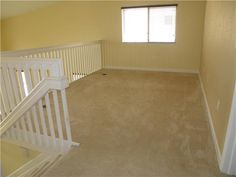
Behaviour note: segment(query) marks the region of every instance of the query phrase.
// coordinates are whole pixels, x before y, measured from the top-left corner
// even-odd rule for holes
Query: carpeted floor
[[[74,148],[54,167],[44,177],[159,177],[222,177],[218,169],[215,150],[208,125],[208,120],[198,77],[196,74],[187,74],[133,71],[111,70],[102,70],[71,84],[67,91],[67,96],[73,136],[73,140],[81,143],[80,148]]]

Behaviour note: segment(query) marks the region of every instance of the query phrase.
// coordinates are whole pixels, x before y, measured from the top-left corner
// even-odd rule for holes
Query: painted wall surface
[[[121,42],[121,27],[120,6],[127,6],[127,3],[117,3],[114,5],[108,6],[107,11],[108,15],[104,18],[111,23],[104,25],[105,29],[110,29],[107,32],[104,50],[104,60],[105,66],[117,67],[138,68],[143,68],[154,69],[158,68],[169,69],[177,69],[198,70],[200,63],[202,44],[202,39],[204,19],[204,14],[205,2],[186,2],[178,2],[177,13],[176,39],[176,43],[172,44],[158,44],[133,43],[133,44]]]
[[[236,77],[236,1],[218,2],[210,1],[206,3],[206,8],[205,25],[204,34],[203,55],[201,63],[201,75],[211,113],[212,114],[213,122],[218,142],[221,152],[223,151],[224,142],[227,126],[233,95],[234,85]]]
[[[2,46],[2,41],[3,43],[2,38],[2,25],[0,20],[0,41],[1,39],[0,44],[0,50],[1,52],[3,47]]]
[[[43,47],[60,44],[64,44],[74,42],[87,41],[94,40],[102,38],[100,30],[101,21],[98,15],[99,11],[97,10],[96,3],[94,4],[90,2],[60,2],[54,5],[43,8],[24,14],[3,20],[2,21],[2,38],[3,42],[2,44],[4,50],[11,50],[31,48],[39,47]]]
[[[103,62],[104,66],[117,67],[156,69],[176,69],[199,70],[202,46],[202,39],[204,19],[205,2],[190,1],[192,2],[182,1],[173,2],[147,1],[143,2],[127,1],[99,2],[61,2],[55,5],[40,9],[33,12],[10,18],[2,21],[3,50],[12,50],[39,47],[76,42],[96,40],[100,39],[105,40],[103,47]],[[176,44],[145,44],[147,43],[132,44],[122,43],[121,12],[121,7],[124,6],[159,4],[172,4],[177,2],[177,19]]]
[[[1,158],[2,173],[5,175],[3,176],[7,176],[13,172],[20,167],[36,157],[38,154],[39,156],[39,152],[34,151],[27,149],[21,147],[16,145],[1,141],[0,143],[1,147],[0,160]]]

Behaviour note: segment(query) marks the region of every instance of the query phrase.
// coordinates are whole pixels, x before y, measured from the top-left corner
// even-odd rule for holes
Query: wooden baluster
[[[21,132],[20,124],[18,120],[9,130],[11,135],[11,139],[12,138],[16,140],[19,140],[20,141],[24,139],[24,137],[21,137],[19,132]],[[14,80],[10,80],[11,74],[9,73],[10,75],[8,79],[9,83],[9,87],[12,87],[12,90],[13,88],[12,81]],[[11,104],[13,104],[11,109],[13,109],[16,105],[17,104],[15,101]],[[14,90],[11,94],[12,96],[15,95]],[[17,95],[15,98],[19,98]],[[17,101],[19,101],[18,99]]]
[[[95,50],[96,52],[95,47],[94,45],[91,45],[91,71],[94,72],[95,72],[95,70],[94,65],[96,61],[95,56]]]
[[[6,116],[5,108],[4,107],[3,101],[2,98],[3,100],[2,95],[0,91],[0,102],[1,100],[0,104],[1,116],[1,121],[3,121]]]
[[[43,129],[43,133],[44,137],[43,135],[44,141],[46,146],[49,146],[49,143],[47,138],[48,138],[46,126],[45,118],[44,114],[43,109],[42,99],[40,99],[38,103],[40,116],[42,129]]]
[[[69,52],[67,48],[65,49],[66,53],[66,57],[67,61],[66,59],[68,71],[68,76],[69,82],[72,82],[71,75],[70,62]]]
[[[95,56],[94,56],[96,60],[95,69],[96,71],[102,68],[99,67],[99,54],[100,56],[99,51],[98,49],[99,45],[96,45],[96,51]]]
[[[79,60],[78,51],[76,47],[74,48],[75,54],[75,63],[76,67],[77,79],[80,79],[80,69]]]
[[[17,74],[19,81],[20,94],[21,100],[27,95],[25,94],[29,94],[27,93],[28,91],[29,90],[24,87],[24,84],[22,76],[22,68],[17,68]]]
[[[19,96],[22,100],[26,95],[26,91],[27,92],[24,87],[24,85],[22,75],[22,70],[21,68],[16,71],[16,72],[18,76],[19,81],[18,86],[19,84],[19,88],[20,90],[19,91],[18,89]],[[36,143],[34,142],[33,131],[31,119],[31,116],[29,112],[28,112],[24,115],[26,115],[26,119],[28,130],[29,128],[30,138],[28,138],[29,143],[31,140],[31,143]],[[24,71],[25,75],[25,77],[28,70],[26,69]],[[26,81],[27,81],[27,77],[26,76]],[[21,90],[21,94],[20,96],[20,91]]]
[[[41,135],[40,130],[38,117],[37,113],[37,109],[36,105],[32,107],[33,119],[36,131],[38,141],[39,145],[42,145]],[[31,86],[35,86],[38,82],[37,78],[38,76],[38,68],[35,66],[33,66],[32,69],[32,79],[33,83],[32,81],[30,85],[29,83],[29,85],[31,91],[33,87]]]
[[[91,55],[91,72],[95,72],[95,68],[94,65],[96,61],[95,57],[94,53],[95,55],[95,46],[93,45],[91,45],[91,53],[90,51]]]
[[[40,116],[41,124],[43,132],[44,137],[43,135],[44,142],[46,146],[49,146],[48,137],[46,126],[45,118],[44,114],[43,109],[42,99],[40,99],[38,103],[39,112]],[[35,75],[36,82],[39,82],[40,78],[40,77],[38,74],[36,77]],[[44,72],[42,68],[42,65],[40,68],[41,74]],[[43,76],[42,77],[43,79]]]
[[[75,48],[76,52],[76,61],[77,67],[77,71],[79,75],[79,80],[81,77],[82,69],[80,61],[81,60],[80,57],[79,48],[77,47]]]
[[[86,44],[85,48],[85,52],[86,64],[86,68],[87,72],[86,73],[87,75],[90,74],[89,65],[89,55],[87,55],[87,48],[88,48]]]
[[[16,72],[13,66],[10,66],[9,68],[9,72],[11,81],[11,85],[13,89],[14,93],[15,102],[16,106],[20,101],[20,94],[18,89],[16,76]],[[23,134],[24,137],[23,137],[26,142],[30,141],[28,140],[26,126],[25,117],[23,116],[19,122],[20,123],[15,124],[17,125],[17,126],[19,130],[19,125],[16,124],[18,124],[20,124],[22,128]]]
[[[78,75],[78,79],[80,79],[80,68],[79,57],[77,48],[75,47],[74,51],[75,49],[75,56],[76,60],[75,58],[76,67],[76,71]]]
[[[73,81],[77,80],[77,79],[76,76],[77,78],[76,71],[75,67],[76,69],[75,62],[74,49],[72,48],[70,49],[71,57],[71,61],[72,69],[72,73]]]
[[[46,56],[45,52],[44,51],[42,54],[42,58],[44,58],[45,60]]]
[[[56,145],[56,139],[54,125],[52,117],[50,102],[49,96],[48,92],[45,96],[46,111],[47,113],[48,121],[49,125],[50,135],[51,136],[53,141],[51,145],[54,146]],[[47,70],[42,70],[42,78],[46,78],[47,76]]]
[[[3,77],[5,78],[6,90],[9,102],[10,109],[12,112],[12,110],[16,105],[15,99],[14,98],[14,94],[10,78],[10,73],[8,71],[8,66],[6,65],[7,66],[3,68],[3,74],[4,72]]]
[[[2,98],[3,100],[2,95],[0,91],[0,108],[1,112],[0,119],[1,117],[1,122],[5,119],[6,115],[5,109],[3,103],[3,102]],[[8,131],[6,131],[5,136],[9,138],[10,138],[10,132]]]
[[[16,71],[13,66],[9,67],[9,71],[11,80],[11,83],[13,88],[15,101],[17,105],[19,103],[21,99],[20,98],[20,92],[18,88],[19,88],[17,83],[18,83],[16,76]]]
[[[75,68],[74,72],[76,73],[76,80],[80,79],[79,78],[78,67],[77,60],[78,62],[77,57],[76,48],[73,48],[74,58],[74,66]]]
[[[31,142],[37,144],[37,140],[35,140],[33,134],[34,136],[33,126],[32,126],[34,121],[35,130],[36,128],[36,133],[39,133],[38,135],[40,135],[38,123],[37,122],[37,118],[36,111],[35,107],[32,107],[30,112],[29,112],[25,115],[27,115],[27,120],[29,131],[31,135]],[[32,89],[32,81],[31,77],[30,68],[27,67],[27,69],[25,69],[25,75],[27,87],[30,92]],[[40,138],[38,137],[38,141],[40,145],[41,144],[41,140],[39,140]],[[32,123],[31,116],[32,114],[33,116],[33,121]]]
[[[63,108],[64,118],[66,131],[67,139],[71,144],[72,142],[71,131],[69,118],[68,107],[67,102],[65,89],[64,89],[60,91],[61,93],[62,102]]]
[[[63,49],[66,51],[64,51],[65,57],[65,61],[67,69],[67,75],[69,82],[71,82],[70,73],[69,64],[69,60],[68,53],[67,49]]]
[[[99,55],[98,60],[98,68],[101,69],[102,69],[102,56],[101,51],[102,49],[101,44],[98,44],[98,54],[99,52],[98,57]]]
[[[73,48],[68,48],[70,57],[70,62],[71,70],[72,76],[71,74],[72,78],[72,82],[73,80],[74,82],[73,73],[75,73],[74,66],[74,59],[73,52]]]
[[[86,58],[85,60],[84,50],[84,46],[81,46],[80,49],[81,61],[82,59],[81,64],[82,62],[83,73],[85,77],[86,74],[86,60],[85,62]]]
[[[29,138],[31,137],[28,137],[28,133],[26,127],[25,115],[21,117],[23,118],[20,119],[20,122],[19,122],[22,128],[22,131],[24,139],[26,142],[30,142]]]
[[[102,65],[101,62],[102,64],[101,52],[101,48],[100,44],[98,44],[96,49],[98,54],[97,55],[97,65],[96,66],[97,70],[102,69]]]
[[[53,95],[53,99],[55,111],[56,119],[58,133],[59,137],[60,145],[63,146],[63,135],[61,121],[60,111],[59,109],[58,98],[57,91],[55,90],[52,91]]]
[[[53,98],[54,105],[56,118],[57,128],[59,137],[59,141],[62,148],[63,145],[63,134],[61,122],[61,117],[60,113],[59,104],[57,92],[56,90],[52,90]],[[60,68],[52,68],[55,70],[51,71],[52,75],[52,76],[56,77],[64,75],[62,74],[64,73],[60,73],[56,70],[60,70]],[[59,73],[59,75],[55,75],[58,73]]]
[[[64,49],[62,51],[61,49],[61,54],[63,61],[64,68],[65,74],[69,80],[68,74],[68,71],[66,59],[66,53]]]
[[[1,104],[0,102],[1,109],[0,107],[1,111],[1,121],[3,121],[5,119],[6,115],[6,113],[3,102],[3,98],[1,93],[0,91],[1,96],[0,94],[0,98]],[[6,131],[6,137],[10,138],[11,136],[10,131]]]
[[[71,67],[72,79],[72,83],[75,79],[76,81],[76,75],[74,67],[74,61],[73,48],[68,48],[70,55],[70,63]]]
[[[95,45],[94,46],[94,71],[97,71],[98,69],[98,53],[99,55],[97,48],[98,44],[97,44]]]
[[[16,104],[13,97],[13,93],[12,89],[13,89],[11,85],[11,82],[8,70],[8,66],[6,65],[5,64],[3,68],[2,68],[3,73],[2,77],[3,75],[6,91],[6,95],[8,98],[9,112],[7,113],[10,113],[14,108],[16,105]],[[10,130],[11,137],[14,139],[18,139],[19,140],[23,137],[20,137],[19,133],[15,132],[18,130],[19,132],[20,128],[19,122],[17,122]],[[4,88],[4,85],[3,86]]]
[[[69,81],[72,82],[73,80],[73,75],[72,77],[73,73],[71,62],[71,56],[70,49],[69,48],[65,49],[67,50],[67,56],[68,60],[66,61],[68,61],[69,75]]]
[[[93,71],[92,70],[92,45],[88,45],[87,48],[87,52],[89,64],[89,73],[90,75]]]
[[[6,83],[5,82],[6,79],[3,69],[1,69],[1,77],[2,75],[1,80],[1,88],[3,100],[5,108],[6,113],[7,115],[10,111],[10,102],[7,95]]]
[[[82,51],[83,47],[80,47],[78,48],[79,52],[80,61],[81,69],[81,73],[83,76],[84,77],[85,76],[85,72],[84,61],[83,52]]]

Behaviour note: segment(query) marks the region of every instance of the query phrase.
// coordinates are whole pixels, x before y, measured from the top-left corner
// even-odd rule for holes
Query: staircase
[[[1,104],[0,111],[0,134],[1,140],[10,143],[26,148],[38,151],[40,154],[7,176],[11,177],[35,177],[40,176],[49,168],[53,165],[64,155],[69,151],[72,145],[80,145],[72,140],[68,109],[65,89],[69,86],[69,82],[72,82],[100,69],[101,69],[101,45],[97,42],[91,43],[43,48],[1,53],[1,79],[0,100]],[[4,166],[3,168],[3,176],[4,174]]]

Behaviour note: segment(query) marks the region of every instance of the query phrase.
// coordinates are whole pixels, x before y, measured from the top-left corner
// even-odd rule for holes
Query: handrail
[[[58,77],[56,78],[46,78],[39,82],[34,89],[30,92],[28,96],[23,99],[12,111],[12,112],[8,114],[6,118],[0,123],[0,136],[2,136],[15,122],[23,116],[26,111],[27,111],[35,104],[50,90],[61,90],[66,88],[67,86],[68,88],[68,82],[66,78],[67,77]]]
[[[37,53],[42,52],[47,52],[49,51],[62,49],[69,48],[77,47],[81,46],[85,46],[94,44],[98,44],[101,43],[102,40],[95,40],[97,41],[92,41],[77,43],[72,43],[64,45],[56,45],[40,48],[35,48],[19,50],[10,51],[6,51],[0,52],[1,57],[15,57],[24,55],[28,55]]]
[[[28,59],[33,60],[36,58],[40,58],[45,60],[58,58],[62,60],[64,73],[68,77],[69,83],[77,80],[99,70],[102,68],[102,41],[98,40],[97,41],[78,43],[71,44],[65,45],[59,45],[42,48],[36,48],[14,51],[0,52],[1,58],[8,57],[17,57],[18,60],[21,61],[27,58]]]
[[[44,59],[38,58],[28,59],[30,58],[10,57],[2,57],[0,65],[1,83],[0,92],[0,99],[1,103],[0,107],[2,115],[3,120],[9,112],[26,96],[28,95],[29,91],[31,91],[36,84],[44,78],[53,77],[57,77],[64,76],[63,64],[61,59],[52,59],[48,58]]]
[[[29,68],[33,66],[35,67],[36,65],[39,69],[40,64],[44,69],[50,69],[50,72],[53,72],[54,75],[51,77],[62,76],[64,75],[63,64],[61,60],[62,59],[56,58],[32,58],[34,59],[15,57],[2,57],[1,60],[0,66],[9,66],[17,68]]]

